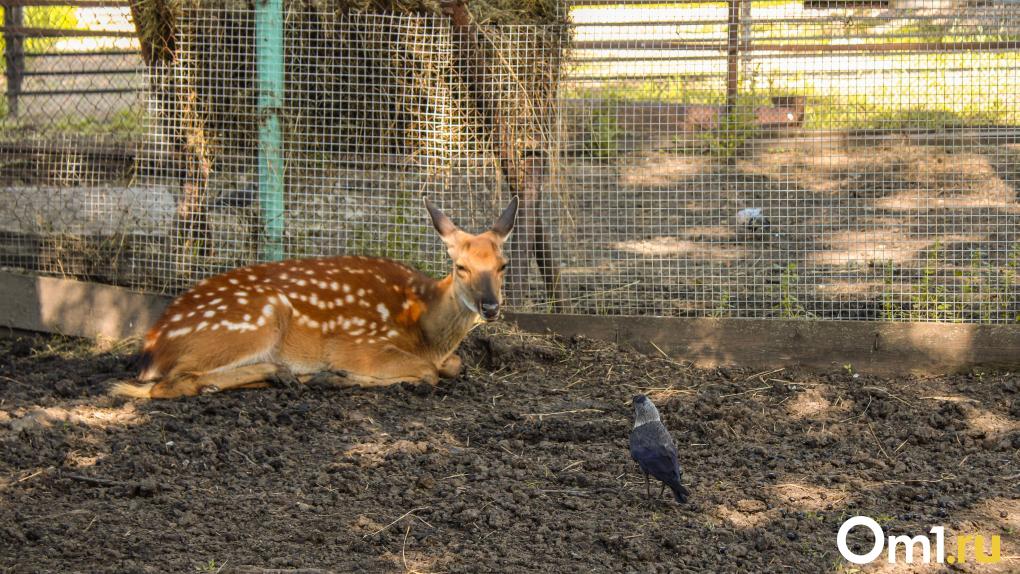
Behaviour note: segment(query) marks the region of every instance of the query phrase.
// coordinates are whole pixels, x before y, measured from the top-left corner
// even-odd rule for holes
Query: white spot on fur
[[[307,323],[309,327],[315,329],[319,327],[319,322],[315,320],[311,319],[307,319]]]
[[[168,338],[172,339],[189,334],[192,330],[191,327],[185,327],[178,329],[174,330],[167,333]]]
[[[218,310],[222,311],[227,309],[227,305],[221,305],[217,307],[217,311]]]
[[[234,293],[235,297],[244,297],[248,296],[248,293],[245,291],[238,291]]]
[[[219,324],[231,331],[243,331],[254,330],[257,328],[253,324],[246,322],[242,322],[234,323],[227,320],[223,320]]]
[[[257,276],[252,274],[249,274],[247,277],[248,280],[253,282],[257,280]]]
[[[190,318],[195,316],[196,314],[196,312],[194,311],[190,311],[192,312],[187,313],[186,317]]]
[[[391,339],[397,337],[399,334],[397,330],[391,329],[386,333],[386,337]]]
[[[343,284],[342,289],[344,293],[350,293],[351,289],[350,285],[348,284]]]
[[[303,287],[307,285],[307,281],[303,279],[296,281],[296,283],[297,285]]]
[[[359,297],[365,295],[365,289],[361,288],[359,288],[356,293]]]
[[[176,322],[180,321],[183,317],[184,316],[180,313],[178,313],[174,315],[170,318],[171,323],[172,322]]]
[[[246,314],[243,316],[243,320],[247,322],[250,322],[251,320],[251,316],[250,314]]]
[[[359,306],[363,307],[364,308],[368,308],[371,306],[370,303],[364,300],[359,300],[358,302]]]
[[[222,302],[222,298],[217,298],[212,300],[208,303],[210,306],[215,305],[216,305]]]
[[[348,303],[353,303],[354,301],[355,300],[353,295],[348,295],[345,297],[345,301]]]
[[[268,300],[269,304],[271,305],[275,305],[277,302],[277,298],[274,296],[270,296]]]
[[[274,310],[274,308],[272,304],[267,304],[263,306],[262,311],[262,315],[266,317],[268,317],[272,315]]]
[[[223,286],[217,289],[218,292],[223,292],[227,290],[227,287]]]
[[[266,325],[266,316],[260,316],[257,320],[256,322],[257,326],[261,327]]]
[[[390,311],[389,310],[384,303],[379,303],[376,308],[383,322],[387,321],[390,315]]]
[[[290,276],[286,273],[283,273],[278,276],[280,280],[287,280],[289,277]]]
[[[229,283],[233,285],[238,285],[239,283],[240,282],[236,279],[232,278],[228,280]]]
[[[241,305],[247,305],[248,303],[248,299],[244,298],[238,298],[237,302]]]
[[[218,324],[214,324],[211,328],[212,331],[215,331],[219,329],[220,327],[220,325]]]
[[[195,332],[201,331],[206,328],[209,324],[207,321],[201,321],[195,328]]]
[[[335,281],[331,281],[333,282],[329,283],[329,287],[334,291],[338,291],[340,287],[339,288],[339,283]]]
[[[212,317],[216,314],[214,310],[210,310],[203,313],[203,317],[207,318],[211,318]]]

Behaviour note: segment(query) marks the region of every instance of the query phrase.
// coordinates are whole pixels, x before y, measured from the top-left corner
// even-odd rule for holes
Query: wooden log
[[[507,318],[524,329],[536,332],[553,332],[566,336],[583,335],[616,343],[646,353],[706,368],[733,366],[761,369],[801,367],[809,370],[832,371],[849,364],[857,372],[876,375],[941,374],[977,368],[1020,370],[1020,325],[996,325],[862,321],[824,321],[761,319],[722,319],[551,315],[510,313]],[[0,271],[0,324],[13,329],[58,333],[75,336],[123,338],[143,334],[169,303],[170,297],[137,293],[122,288],[56,278],[34,277]]]
[[[939,374],[966,371],[977,367],[1010,370],[1020,369],[1020,326],[1010,325],[860,321],[812,321],[804,320],[573,316],[511,313],[507,318],[525,330],[556,333],[568,337],[578,335],[614,342],[650,355],[663,356],[702,368],[737,366],[761,370],[797,367],[815,371],[833,371],[850,364],[855,372],[885,376]]]

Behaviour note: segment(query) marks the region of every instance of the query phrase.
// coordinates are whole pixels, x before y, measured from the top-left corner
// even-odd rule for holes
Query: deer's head
[[[463,306],[482,317],[486,321],[493,321],[499,317],[502,300],[502,288],[507,265],[502,249],[515,224],[519,199],[515,196],[490,229],[476,235],[462,231],[441,211],[426,198],[425,204],[435,228],[446,245],[453,264],[453,287],[455,295]]]

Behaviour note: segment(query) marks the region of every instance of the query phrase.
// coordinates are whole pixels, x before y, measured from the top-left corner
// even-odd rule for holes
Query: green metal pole
[[[262,222],[264,226],[264,241],[262,255],[264,260],[280,260],[284,257],[283,241],[284,219],[284,188],[282,142],[280,122],[280,114],[283,102],[284,86],[283,13],[282,0],[256,0],[256,31],[258,78],[259,156],[258,160],[259,176],[259,197]]]

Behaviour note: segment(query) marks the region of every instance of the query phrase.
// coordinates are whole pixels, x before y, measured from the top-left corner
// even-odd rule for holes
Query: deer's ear
[[[515,225],[518,211],[519,201],[518,196],[514,196],[508,205],[491,228],[491,231],[504,241],[509,237]]]
[[[447,216],[426,197],[424,200],[424,204],[431,218],[434,227],[444,241],[449,242],[454,236],[458,229],[451,219]]]

